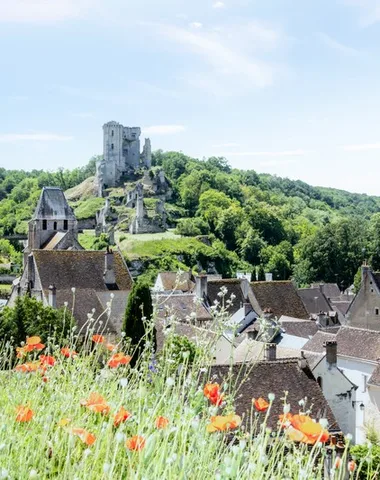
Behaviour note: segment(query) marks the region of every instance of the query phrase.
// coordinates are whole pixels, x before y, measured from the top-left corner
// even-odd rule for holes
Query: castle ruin
[[[141,129],[138,127],[125,127],[121,124],[114,121],[110,121],[103,126],[103,160],[98,163],[96,178],[98,196],[103,196],[103,192],[104,188],[118,186],[123,176],[127,175],[142,167],[147,169],[151,168],[151,164],[152,156],[150,139],[146,139],[141,153],[140,143]]]

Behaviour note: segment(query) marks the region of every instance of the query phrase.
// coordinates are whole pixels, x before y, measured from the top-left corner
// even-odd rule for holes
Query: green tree
[[[143,319],[151,320],[153,312],[152,300],[149,285],[142,281],[138,281],[133,284],[132,290],[129,296],[123,323],[122,330],[126,335],[126,337],[131,339],[132,345],[137,346],[140,342],[140,350],[145,342],[142,340],[146,332],[146,326]]]
[[[0,313],[0,338],[8,340],[13,339],[14,343],[18,345],[25,340],[27,336],[32,336],[36,335],[40,336],[43,341],[46,341],[48,337],[54,337],[60,342],[68,336],[75,322],[68,310],[64,308],[59,309],[55,309],[48,306],[44,306],[42,302],[28,296],[17,297],[14,307],[5,307]]]
[[[264,268],[262,264],[260,264],[258,271],[258,281],[265,281],[265,272]]]

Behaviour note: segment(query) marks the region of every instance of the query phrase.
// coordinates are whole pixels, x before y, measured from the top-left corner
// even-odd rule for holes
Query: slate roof
[[[200,303],[195,294],[188,294],[153,295],[153,299],[154,303],[157,303],[157,317],[163,319],[173,315],[177,321],[184,321],[190,317],[192,313],[196,313],[194,320],[203,321],[212,320],[212,317],[208,311],[202,303]]]
[[[376,366],[376,367],[372,374],[367,383],[371,385],[380,386],[380,364]]]
[[[56,287],[57,306],[61,307],[68,301],[68,307],[71,311],[73,299],[72,286],[76,289],[75,293],[74,316],[80,328],[87,322],[88,314],[95,308],[94,318],[98,317],[106,308],[106,304],[110,299],[110,293],[115,294],[112,303],[110,321],[108,327],[112,332],[119,333],[123,316],[125,311],[127,299],[133,283],[130,273],[120,253],[114,251],[114,267],[116,279],[115,290],[110,291],[104,282],[103,276],[105,264],[105,252],[98,251],[33,250],[33,255],[37,271],[45,297],[48,298],[50,284]],[[105,322],[105,314],[101,319]]]
[[[326,297],[328,299],[332,297],[336,297],[340,296],[341,292],[337,284],[335,283],[313,283],[315,284],[311,284],[312,288],[316,288],[320,289]]]
[[[236,295],[231,305],[228,309],[228,313],[232,315],[236,313],[241,307],[241,304],[248,303],[248,300],[244,296],[241,287],[241,279],[225,279],[221,280],[213,280],[207,282],[207,296],[210,306],[214,305],[214,302],[217,301],[221,304],[221,297],[217,295],[220,293],[222,287],[227,287],[227,293],[224,297],[224,302],[230,299],[231,295],[232,294]]]
[[[337,340],[338,355],[354,358],[367,361],[376,362],[380,359],[380,332],[371,330],[353,327],[349,327],[341,326],[336,335],[319,331],[303,348],[303,350],[318,353],[324,353],[323,343],[327,341]]]
[[[318,331],[313,337],[312,339],[311,339],[304,345],[303,350],[315,353],[324,354],[325,352],[324,343],[330,341],[335,341],[336,339],[336,334],[332,333],[328,333],[323,331]]]
[[[319,288],[305,288],[301,289],[298,289],[298,293],[302,300],[305,307],[309,314],[317,314],[320,312],[324,312],[326,313],[332,310],[332,307],[325,296]]]
[[[380,289],[380,272],[372,272],[373,277],[376,283],[378,288]]]
[[[304,338],[307,339],[315,335],[318,330],[318,326],[316,325],[315,321],[310,320],[291,318],[293,317],[282,316],[279,320],[280,325],[286,334]]]
[[[265,346],[264,342],[257,341],[246,337],[236,348],[233,354],[234,362],[236,363],[249,362],[253,362],[265,359],[264,358]],[[291,348],[287,348],[277,345],[276,350],[276,354],[277,358],[294,358],[300,356],[300,350]]]
[[[299,401],[307,396],[307,407],[311,407],[311,414],[315,419],[327,418],[330,430],[341,430],[320,388],[307,364],[301,366],[298,359],[281,359],[281,360],[250,363],[240,363],[232,366],[226,365],[219,365],[211,367],[211,378],[220,384],[226,383],[238,388],[238,392],[235,402],[235,412],[243,417],[243,422],[246,426],[250,426],[250,417],[252,409],[252,398],[262,397],[267,399],[270,392],[276,395],[266,424],[273,429],[277,429],[279,415],[283,413],[284,394],[287,390],[287,401],[291,406],[291,412],[296,413],[300,410]],[[264,419],[264,415],[260,415],[258,419]]]
[[[250,284],[254,295],[262,311],[267,308],[271,308],[275,316],[279,318],[283,315],[303,319],[308,319],[309,317],[304,305],[292,282],[288,281],[273,281],[269,282],[251,282]]]
[[[195,287],[195,283],[193,280],[192,274],[189,272],[161,272],[158,274],[161,279],[165,291],[180,290],[184,292],[192,292]]]
[[[48,219],[63,220],[68,219],[75,220],[75,216],[72,208],[68,204],[63,191],[57,187],[43,187],[36,209],[32,218],[33,220],[40,219]]]

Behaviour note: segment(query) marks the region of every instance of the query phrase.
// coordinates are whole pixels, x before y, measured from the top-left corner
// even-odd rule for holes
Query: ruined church
[[[126,127],[116,121],[111,121],[103,125],[103,160],[98,163],[96,176],[97,192],[98,196],[102,197],[105,188],[118,186],[122,178],[142,167],[148,169],[151,167],[151,162],[152,156],[150,139],[146,138],[142,152],[140,143],[141,129],[138,127]]]

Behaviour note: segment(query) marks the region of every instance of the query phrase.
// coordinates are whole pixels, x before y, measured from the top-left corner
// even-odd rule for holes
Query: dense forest
[[[153,166],[162,166],[174,190],[171,205],[183,213],[176,221],[176,233],[186,237],[207,236],[222,246],[223,255],[233,254],[238,257],[242,268],[249,269],[261,278],[264,272],[272,272],[274,279],[285,279],[294,278],[298,285],[307,285],[314,281],[337,282],[343,289],[350,285],[363,260],[367,259],[375,269],[380,269],[380,197],[349,193],[344,191],[320,187],[313,187],[301,181],[295,181],[267,174],[260,174],[252,170],[234,170],[224,158],[195,159],[178,152],[164,152],[159,150],[153,153]],[[95,173],[95,156],[87,166],[70,171],[61,169],[57,172],[33,171],[29,172],[0,169],[0,236],[26,232],[26,227],[34,209],[42,186],[58,186],[66,190],[79,184]],[[6,248],[10,249],[9,242],[2,240],[0,244],[0,254],[7,255]]]

